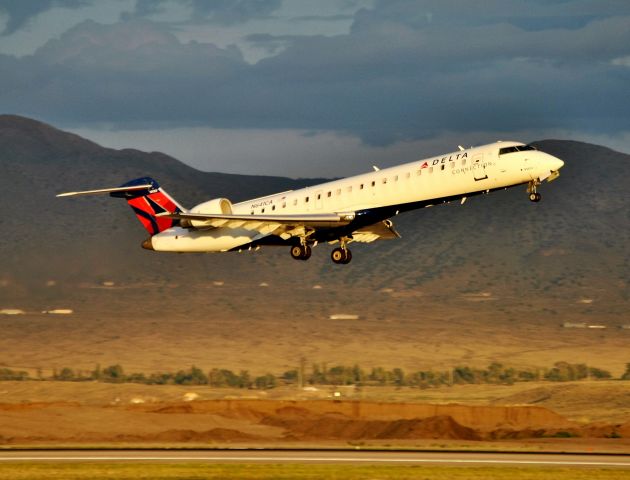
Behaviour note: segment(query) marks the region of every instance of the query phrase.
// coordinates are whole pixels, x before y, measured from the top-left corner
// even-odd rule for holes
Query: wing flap
[[[370,243],[376,240],[386,240],[400,238],[400,234],[394,229],[393,224],[390,220],[384,220],[359,229],[353,232],[352,237],[354,242],[365,243]]]

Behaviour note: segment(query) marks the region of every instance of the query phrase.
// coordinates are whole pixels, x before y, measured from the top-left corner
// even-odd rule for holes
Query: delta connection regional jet
[[[186,210],[152,179],[147,177],[133,180],[119,187],[59,194],[57,197],[105,193],[125,199],[151,236],[141,244],[144,249],[167,252],[220,252],[250,250],[269,245],[289,245],[291,256],[297,260],[307,260],[311,255],[311,249],[321,243],[338,244],[330,255],[335,264],[348,264],[353,256],[348,246],[351,242],[368,242],[399,237],[390,218],[403,212],[458,200],[463,204],[468,197],[520,185],[526,185],[530,202],[538,202],[542,198],[537,188],[543,180],[551,181],[557,178],[564,162],[531,146],[516,142],[498,142],[468,149],[460,146],[457,152],[384,169],[374,167],[374,171],[297,190],[287,191],[234,204],[225,198],[212,199]]]

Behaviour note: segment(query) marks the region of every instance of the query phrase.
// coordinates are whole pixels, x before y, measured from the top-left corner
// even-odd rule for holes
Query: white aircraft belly
[[[248,244],[262,236],[256,231],[252,231],[244,229],[220,228],[214,228],[206,230],[191,230],[175,227],[164,231],[152,237],[152,246],[155,251],[188,252],[216,252],[227,251]]]

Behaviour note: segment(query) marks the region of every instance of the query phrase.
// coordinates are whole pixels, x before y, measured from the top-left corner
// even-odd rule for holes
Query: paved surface
[[[172,451],[166,450],[114,450],[18,451],[5,450],[0,452],[0,464],[7,462],[148,462],[189,462],[212,463],[303,463],[342,464],[409,464],[484,465],[581,466],[590,466],[630,468],[630,455],[550,454],[528,453],[430,452],[370,451],[305,451],[261,450],[229,450],[225,451],[193,450]]]

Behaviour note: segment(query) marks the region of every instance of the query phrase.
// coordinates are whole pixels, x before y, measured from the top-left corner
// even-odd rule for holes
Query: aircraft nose
[[[549,166],[552,172],[553,171],[557,171],[564,166],[564,161],[556,157],[550,156],[549,161]]]

